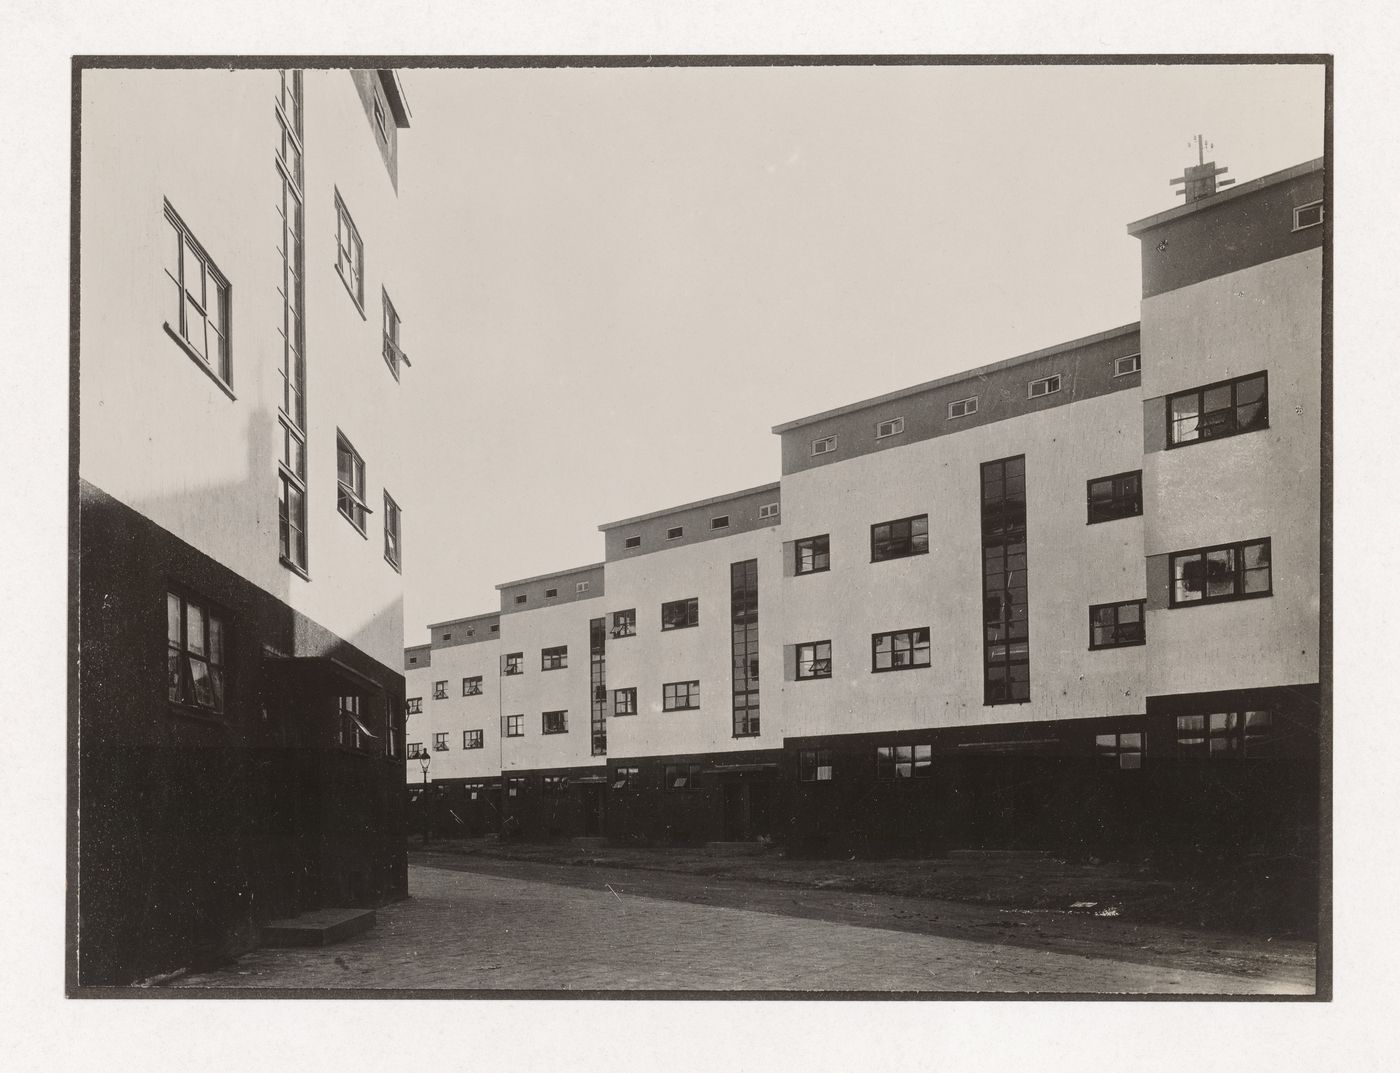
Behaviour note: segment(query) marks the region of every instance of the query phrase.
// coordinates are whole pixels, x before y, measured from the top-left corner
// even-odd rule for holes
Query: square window
[[[224,615],[203,601],[172,592],[167,592],[167,691],[169,701],[215,713],[223,713],[225,709],[227,632]]]
[[[365,500],[365,463],[343,434],[337,431],[337,509],[361,535],[366,535],[366,518],[371,511]]]
[[[232,374],[229,329],[231,318],[230,284],[167,201],[164,207],[166,224],[164,272],[169,299],[165,329],[197,364],[231,394]]]
[[[446,732],[434,733],[433,751],[449,751],[448,736]]]
[[[1142,474],[1140,470],[1089,480],[1087,484],[1088,514],[1087,525],[1142,515]]]
[[[1271,595],[1271,540],[1264,539],[1172,553],[1169,557],[1171,585],[1169,605],[1173,607]]]
[[[830,678],[832,671],[832,648],[830,640],[802,644],[796,645],[796,676],[798,680],[825,678]]]
[[[433,695],[434,699],[447,699],[447,680],[435,681],[433,685]]]
[[[502,656],[502,674],[509,676],[523,674],[523,653],[510,653]]]
[[[610,633],[613,638],[618,638],[634,636],[636,632],[636,609],[626,609],[612,613],[612,622]]]
[[[612,782],[611,788],[615,790],[624,790],[636,791],[642,788],[640,767],[634,766],[620,766],[613,769]]]
[[[541,669],[547,671],[568,668],[568,650],[566,645],[541,649]]]
[[[663,711],[694,710],[700,708],[699,695],[699,681],[685,681],[663,684]]]
[[[1204,441],[1229,437],[1269,427],[1267,373],[1262,372],[1212,385],[1170,395],[1167,400],[1167,447],[1172,448]]]
[[[567,733],[567,711],[550,711],[542,713],[542,734],[549,735]]]
[[[951,401],[948,405],[948,419],[954,419],[972,415],[978,413],[979,396],[974,395],[963,399]]]
[[[1097,735],[1095,741],[1095,753],[1101,766],[1106,768],[1120,770],[1139,770],[1143,767],[1144,735],[1140,732],[1114,733]]]
[[[504,716],[504,736],[508,738],[524,737],[523,724],[523,714],[516,714]]]
[[[635,687],[630,687],[613,690],[614,699],[613,714],[617,716],[633,715],[637,713],[637,691]]]
[[[876,429],[876,438],[881,439],[902,434],[905,428],[905,421],[903,416],[878,423]]]
[[[576,582],[576,595],[580,595],[589,591],[591,582],[587,581],[587,580]]]
[[[872,673],[929,667],[931,663],[930,632],[928,627],[872,635]]]
[[[675,790],[696,789],[700,768],[699,764],[668,764],[664,766],[663,781],[663,788],[667,790]]]
[[[475,730],[463,730],[463,749],[481,749],[484,745],[484,732],[479,729]]]
[[[926,514],[871,526],[871,561],[876,562],[924,554],[928,553],[928,518]]]
[[[799,782],[810,782],[831,781],[833,777],[832,751],[828,749],[801,749],[799,753]]]
[[[1090,630],[1090,650],[1140,645],[1145,644],[1145,601],[1137,600],[1120,603],[1093,605],[1089,608]]]
[[[829,535],[824,534],[794,542],[794,574],[801,575],[826,571],[830,569]]]
[[[473,676],[471,677],[463,677],[462,682],[462,696],[477,696],[482,695],[482,676]]]
[[[662,630],[667,631],[698,626],[698,597],[664,603],[661,610]]]
[[[422,714],[422,698],[420,697],[406,699],[406,711],[408,715]]]

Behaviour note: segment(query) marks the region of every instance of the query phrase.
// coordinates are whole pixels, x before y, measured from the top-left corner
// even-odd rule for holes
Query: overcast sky
[[[408,70],[402,75],[414,122],[401,138],[400,193],[411,279],[395,294],[413,367],[405,373],[405,626],[408,643],[427,641],[426,624],[497,607],[497,583],[602,559],[601,523],[778,479],[776,423],[1137,320],[1140,253],[1125,224],[1181,202],[1167,182],[1196,160],[1193,136],[1202,132],[1240,183],[1323,153],[1323,69],[1297,66],[928,67]]]

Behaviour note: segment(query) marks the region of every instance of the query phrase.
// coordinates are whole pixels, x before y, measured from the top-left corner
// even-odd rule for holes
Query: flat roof
[[[1223,190],[1207,197],[1195,200],[1138,220],[1127,225],[1128,233],[1134,235],[1158,225],[1200,211],[1215,207],[1264,188],[1291,180],[1324,168],[1325,158],[1320,157]]]
[[[990,364],[974,368],[812,415],[796,419],[774,426],[771,431],[776,435],[807,425],[882,405],[931,390],[1013,367],[1028,362],[1138,331],[1141,323],[1136,321],[1129,324],[1065,342]]]
[[[532,583],[545,580],[573,575],[583,572],[604,568],[605,562],[596,563],[542,574],[503,583],[495,586],[498,591],[511,587]]]
[[[449,625],[464,624],[499,617],[500,613],[497,609],[496,611],[487,612],[428,624],[426,628],[434,629]]]
[[[599,525],[598,529],[602,531],[634,524],[684,511],[733,501],[747,496],[780,489],[780,482],[772,482],[767,484],[675,506],[620,520]]]

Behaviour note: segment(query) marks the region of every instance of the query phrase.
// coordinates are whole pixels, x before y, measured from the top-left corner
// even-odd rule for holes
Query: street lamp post
[[[429,803],[428,773],[431,757],[427,750],[422,750],[419,755],[419,760],[423,775],[423,841],[424,845],[428,844],[430,838],[429,817],[428,811]]]

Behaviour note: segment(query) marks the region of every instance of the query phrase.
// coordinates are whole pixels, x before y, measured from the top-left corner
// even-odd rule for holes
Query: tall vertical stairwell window
[[[1026,524],[1026,483],[1024,455],[982,464],[982,502],[981,506],[984,613],[984,705],[1027,702],[1030,698]]]
[[[758,563],[756,559],[731,564],[731,621],[733,737],[753,736],[760,734],[759,677],[759,640]]]
[[[303,163],[302,134],[302,72],[295,70],[279,71],[279,91],[274,110],[278,126],[278,142],[275,162],[280,184],[278,207],[278,252],[281,263],[279,290],[281,301],[279,332],[282,340],[279,371],[281,384],[278,414],[282,435],[282,450],[278,464],[279,500],[279,551],[282,564],[304,575],[307,565],[306,454],[303,251],[304,230],[302,181]]]

